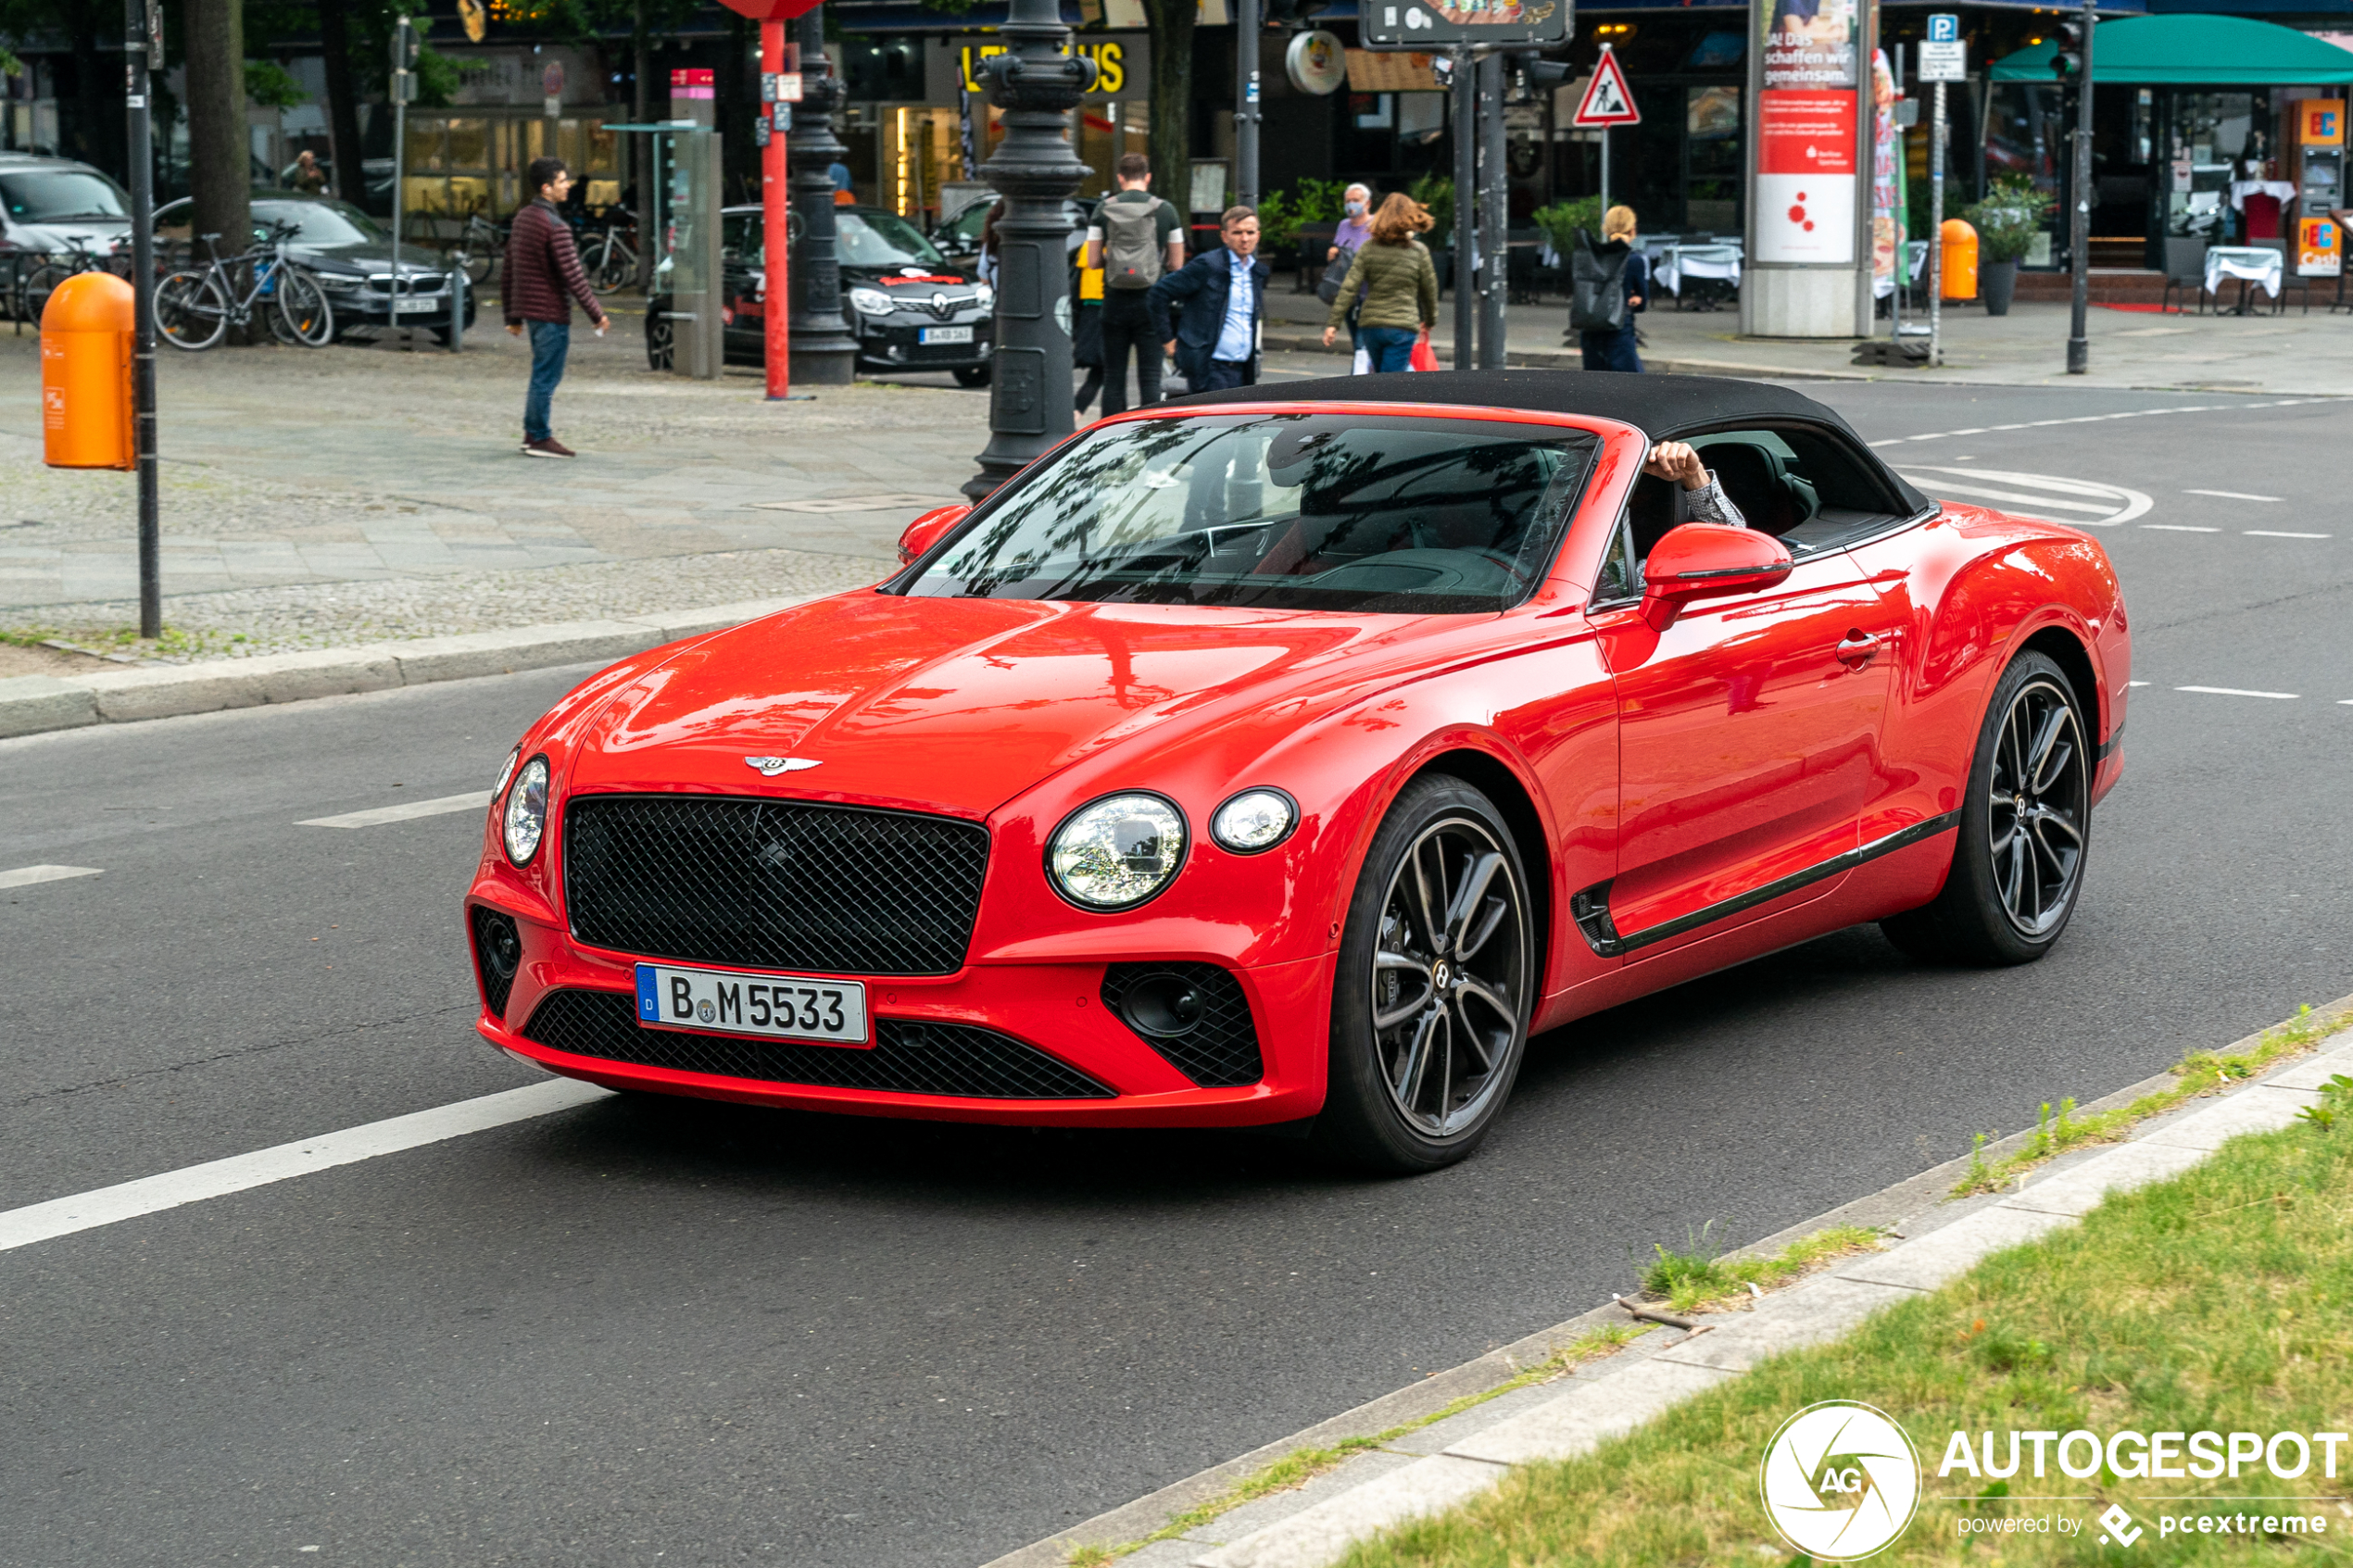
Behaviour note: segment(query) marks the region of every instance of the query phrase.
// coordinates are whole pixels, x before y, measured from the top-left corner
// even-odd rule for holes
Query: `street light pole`
[[[792,109],[792,128],[788,134],[791,204],[800,221],[800,239],[789,259],[789,375],[803,385],[847,385],[855,378],[856,344],[843,318],[832,167],[847,151],[836,135],[834,116],[843,100],[842,83],[833,73],[824,47],[822,5],[802,15],[796,23],[803,97]]]
[[[1453,369],[1466,370],[1475,367],[1478,309],[1473,256],[1475,249],[1475,206],[1477,199],[1477,130],[1476,86],[1471,56],[1458,44],[1452,51],[1452,107],[1454,152],[1453,211],[1455,231]]]
[[[1259,201],[1261,91],[1260,54],[1261,11],[1259,0],[1236,0],[1237,67],[1235,122],[1235,199],[1237,204],[1255,208]]]
[[[132,341],[132,410],[137,495],[141,638],[160,637],[159,520],[155,365],[153,209],[153,145],[149,103],[152,64],[160,57],[160,13],[149,11],[147,0],[125,0],[128,157],[132,206],[132,272],[134,316]]]
[[[2072,163],[2070,226],[2071,279],[2071,317],[2065,370],[2072,376],[2088,372],[2088,283],[2094,116],[2094,35],[2096,19],[2096,0],[2083,0],[2081,8],[2081,73],[2078,84],[2078,109]]]
[[[1074,421],[1065,206],[1089,170],[1071,150],[1070,114],[1095,79],[1093,61],[1068,54],[1070,31],[1060,20],[1058,0],[1013,0],[1000,33],[1008,50],[988,58],[988,97],[1001,110],[1005,135],[981,171],[1006,203],[997,226],[999,247],[989,443],[976,458],[980,470],[961,488],[976,503],[1072,431]]]
[[[1479,135],[1479,227],[1483,239],[1478,365],[1483,369],[1502,369],[1507,362],[1505,337],[1505,291],[1508,268],[1507,220],[1507,177],[1503,102],[1506,79],[1506,61],[1501,54],[1489,54],[1478,65]]]

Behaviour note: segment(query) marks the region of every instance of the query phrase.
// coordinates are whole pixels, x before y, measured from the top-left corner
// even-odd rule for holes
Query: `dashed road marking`
[[[2273,503],[2282,502],[2283,497],[2210,489],[2184,489],[2182,494],[2256,502]]]
[[[40,864],[0,872],[0,888],[7,888],[104,874],[102,869],[52,864]]]
[[[2218,533],[2221,532],[2221,528],[2188,525],[2162,524],[2141,524],[2145,529],[2163,531],[2205,533]]]
[[[610,1091],[577,1080],[562,1079],[489,1095],[82,1193],[0,1212],[0,1250],[10,1249],[196,1202],[557,1112],[606,1098]]]
[[[416,801],[339,815],[298,822],[296,825],[345,829],[359,829],[396,822],[485,808],[491,799],[491,791],[482,790],[459,795]]]
[[[2172,688],[2179,692],[2283,700],[2298,700],[2300,695],[2271,691],[2215,687],[2200,685],[2184,685]]]
[[[2324,540],[2334,537],[2328,533],[2257,530],[2242,531],[2248,536],[2317,540]]]

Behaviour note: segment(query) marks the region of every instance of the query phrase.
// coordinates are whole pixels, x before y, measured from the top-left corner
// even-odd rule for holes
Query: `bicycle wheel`
[[[228,303],[217,280],[208,271],[179,271],[165,277],[157,286],[153,306],[156,327],[161,339],[179,348],[192,351],[207,349],[219,343],[225,333],[229,314]]]
[[[272,332],[282,342],[310,347],[324,346],[333,336],[333,305],[317,279],[298,268],[287,267],[281,271],[276,281],[275,307],[271,314]]]
[[[40,323],[49,295],[60,282],[81,270],[69,263],[47,262],[29,272],[24,284],[19,309],[24,320],[36,326]]]
[[[605,247],[602,260],[591,285],[595,293],[610,294],[625,286],[634,281],[636,270],[636,258],[623,243],[610,240]]]

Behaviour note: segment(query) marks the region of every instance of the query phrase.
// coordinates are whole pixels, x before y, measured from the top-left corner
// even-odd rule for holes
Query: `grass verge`
[[[1678,1253],[1655,1244],[1655,1258],[1642,1269],[1642,1283],[1645,1291],[1676,1312],[1701,1311],[1728,1299],[1749,1295],[1752,1285],[1759,1289],[1787,1284],[1831,1261],[1882,1248],[1885,1242],[1880,1232],[1858,1226],[1834,1226],[1808,1235],[1768,1256],[1720,1256],[1706,1250],[1704,1236],[1694,1239],[1692,1251]]]
[[[1585,1333],[1506,1382],[1454,1400],[1436,1411],[1373,1435],[1346,1438],[1328,1448],[1296,1449],[1246,1477],[1223,1493],[1176,1516],[1150,1536],[1115,1545],[1085,1544],[1075,1549],[1066,1559],[1069,1568],[1100,1568],[1156,1542],[1176,1538],[1259,1498],[1302,1486],[1359,1453],[1389,1444],[1411,1433],[1517,1389],[1561,1377],[1583,1363],[1612,1354],[1651,1330],[1647,1326],[1609,1324]]]
[[[2324,1477],[2318,1451],[2301,1479],[2279,1480],[2261,1464],[2211,1480],[2046,1476],[1995,1483],[1936,1472],[1952,1432],[2343,1432],[2353,1411],[2353,1082],[2339,1081],[2318,1115],[2279,1132],[2237,1139],[2183,1176],[2108,1199],[2077,1225],[1990,1258],[1949,1285],[1873,1317],[1845,1340],[1781,1356],[1574,1461],[1523,1466],[1494,1494],[1356,1547],[1342,1568],[1639,1568],[1660,1565],[1803,1562],[1773,1533],[1758,1501],[1758,1462],[1784,1418],[1819,1399],[1864,1400],[1890,1413],[1908,1430],[1925,1465],[1919,1512],[1875,1563],[2032,1565],[2112,1559],[2092,1517],[2119,1503],[2148,1532],[2138,1543],[2169,1563],[2344,1564],[2353,1553],[2353,1464]],[[2324,1519],[2322,1535],[2196,1533],[2198,1519],[2290,1512]],[[2080,1533],[1964,1534],[1966,1517],[2077,1519]]]
[[[135,626],[86,627],[67,631],[49,625],[0,628],[0,643],[27,647],[59,644],[73,651],[102,657],[121,654],[137,658],[173,660],[224,654],[248,640],[245,634],[206,630],[189,631],[166,625],[155,640],[141,639]]]
[[[2250,1077],[2353,1023],[2353,1012],[2322,1015],[2309,1006],[2300,1007],[2295,1019],[2262,1033],[2249,1048],[2234,1053],[2192,1052],[2172,1069],[2174,1084],[2115,1109],[2089,1116],[2076,1116],[2073,1098],[2042,1105],[2036,1132],[2022,1148],[1989,1162],[1982,1156],[1988,1135],[1977,1135],[1969,1166],[1951,1191],[1954,1198],[2000,1190],[2021,1175],[2070,1149],[2088,1144],[2119,1141],[2138,1123],[2178,1107],[2189,1098]]]

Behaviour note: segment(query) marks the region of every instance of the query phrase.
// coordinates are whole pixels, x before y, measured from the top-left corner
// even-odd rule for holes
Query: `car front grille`
[[[573,934],[586,944],[649,957],[829,973],[878,975],[950,973],[962,966],[977,912],[988,852],[988,834],[977,824],[930,815],[755,797],[595,796],[574,797],[565,812],[565,884]]]
[[[966,1024],[876,1018],[873,1048],[832,1047],[641,1027],[636,1021],[635,997],[625,993],[560,989],[545,996],[522,1032],[526,1039],[573,1055],[760,1082],[988,1099],[1087,1099],[1114,1098],[1115,1091],[1032,1047],[992,1030]]]
[[[1151,1047],[1201,1087],[1239,1086],[1258,1083],[1264,1078],[1264,1064],[1248,1000],[1236,976],[1214,963],[1176,963],[1110,964],[1101,987],[1102,1002]],[[1140,1010],[1134,1005],[1139,986],[1173,981],[1189,989],[1198,1005],[1198,1015],[1187,1027],[1172,1032],[1164,1018],[1157,1027],[1147,1027]]]

